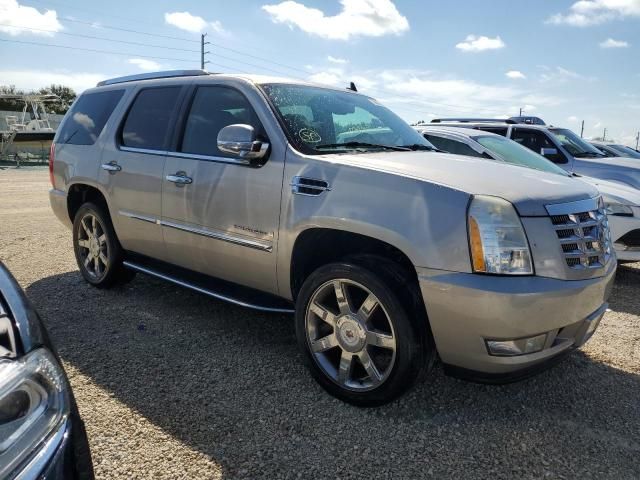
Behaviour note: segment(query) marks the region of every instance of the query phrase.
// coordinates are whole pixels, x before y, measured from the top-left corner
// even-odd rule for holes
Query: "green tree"
[[[38,93],[43,94],[56,94],[61,100],[60,102],[49,104],[48,110],[51,110],[56,113],[65,114],[77,96],[74,90],[68,86],[52,84],[48,87],[40,89]]]
[[[0,98],[0,110],[11,111],[17,111],[22,110],[23,106],[23,102],[7,99]],[[25,93],[21,90],[17,90],[14,85],[6,86],[0,85],[0,95],[21,95]]]

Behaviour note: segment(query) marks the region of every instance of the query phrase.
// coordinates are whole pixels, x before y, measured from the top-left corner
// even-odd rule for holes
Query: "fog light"
[[[488,351],[490,355],[499,356],[515,356],[533,353],[541,351],[546,343],[547,333],[532,337],[513,340],[487,340],[486,342]]]

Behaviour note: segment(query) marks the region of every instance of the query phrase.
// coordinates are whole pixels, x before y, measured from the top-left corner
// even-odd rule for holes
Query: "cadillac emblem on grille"
[[[604,206],[600,199],[597,209],[573,213],[551,215],[551,219],[562,249],[568,267],[573,269],[598,268],[604,267],[611,255],[611,244],[607,216]]]

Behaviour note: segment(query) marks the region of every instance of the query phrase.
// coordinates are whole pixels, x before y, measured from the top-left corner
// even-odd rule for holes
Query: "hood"
[[[330,162],[337,163],[400,175],[446,186],[469,194],[497,196],[509,201],[515,206],[521,216],[548,216],[545,205],[583,200],[597,196],[599,190],[575,177],[550,173],[480,158],[433,152],[418,151],[414,152],[387,152],[323,155],[318,157]]]
[[[576,158],[577,161],[592,163],[596,163],[605,166],[609,166],[613,165],[623,167],[632,168],[640,171],[640,159],[636,159],[625,157],[608,157],[604,158]]]
[[[586,176],[580,176],[579,179],[597,188],[602,194],[613,198],[624,205],[633,206],[640,206],[640,190],[638,190],[629,186],[619,183]]]

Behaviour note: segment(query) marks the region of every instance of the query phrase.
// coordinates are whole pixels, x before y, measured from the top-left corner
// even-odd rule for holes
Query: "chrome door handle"
[[[174,183],[178,185],[185,185],[190,184],[194,181],[190,177],[186,176],[185,172],[178,172],[175,174],[166,176],[166,180],[170,182]]]
[[[101,169],[111,172],[118,172],[122,170],[122,167],[120,166],[115,162],[109,162],[111,163],[106,163],[101,165]]]

